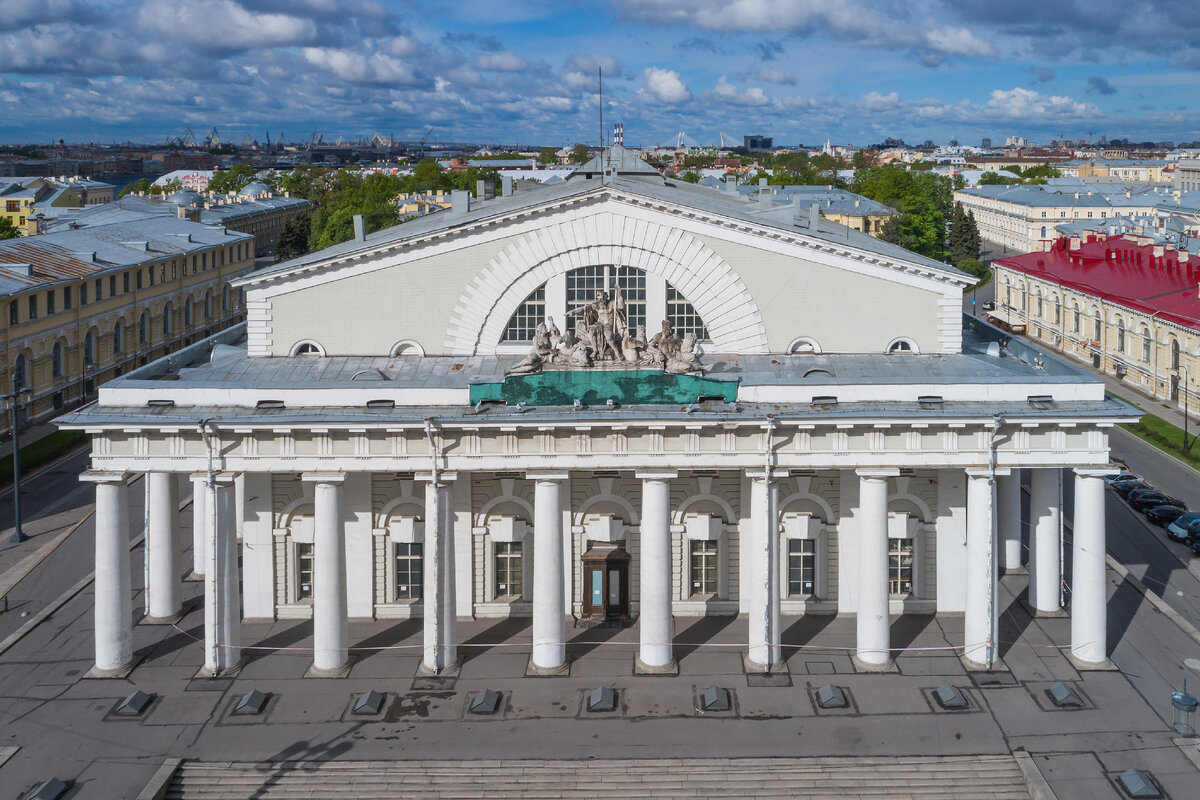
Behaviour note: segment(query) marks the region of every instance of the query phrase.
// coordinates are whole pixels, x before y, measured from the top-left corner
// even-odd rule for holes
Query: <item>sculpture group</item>
[[[568,312],[567,333],[561,332],[551,317],[537,325],[531,351],[527,357],[507,371],[505,375],[522,375],[538,373],[550,365],[569,367],[591,367],[602,364],[657,367],[670,374],[703,375],[706,368],[700,362],[696,348],[697,336],[690,332],[681,337],[677,336],[668,322],[664,320],[660,331],[647,341],[645,326],[639,326],[635,335],[630,333],[624,301],[617,286],[611,298],[605,290],[598,290],[593,302]]]

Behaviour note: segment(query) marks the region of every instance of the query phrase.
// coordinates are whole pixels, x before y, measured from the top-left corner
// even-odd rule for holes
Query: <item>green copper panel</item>
[[[554,370],[531,375],[508,376],[502,383],[472,384],[470,388],[470,401],[500,401],[512,406],[521,401],[530,406],[570,406],[576,398],[586,405],[603,406],[609,398],[620,405],[641,405],[648,404],[681,405],[696,402],[700,396],[718,397],[729,403],[736,400],[738,385],[737,381],[720,381],[697,376],[668,374],[657,370],[580,370]]]

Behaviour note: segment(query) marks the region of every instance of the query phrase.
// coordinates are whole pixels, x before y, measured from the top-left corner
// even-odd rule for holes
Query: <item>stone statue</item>
[[[551,342],[551,336],[545,321],[537,325],[531,350],[527,357],[506,371],[505,375],[524,375],[533,374],[541,371],[545,363],[551,362],[554,358],[555,352]]]
[[[568,312],[568,316],[578,316],[582,324],[581,337],[585,339],[592,349],[594,358],[601,361],[622,360],[622,342],[627,335],[628,327],[626,307],[619,288],[615,286],[612,299],[604,289],[597,290],[594,302]]]
[[[627,336],[622,343],[622,351],[623,359],[626,363],[633,364],[641,364],[645,363],[645,354],[648,348],[648,344],[645,338],[645,330],[643,326],[639,326],[636,336]]]
[[[650,349],[656,352],[654,358],[656,363],[667,364],[678,351],[681,343],[679,338],[675,334],[669,321],[663,319],[660,332],[653,337],[649,343]]]
[[[560,341],[557,357],[559,362],[581,367],[590,367],[592,363],[589,348],[585,342],[581,340],[574,330],[569,329],[567,333],[563,335]]]
[[[665,371],[671,374],[703,375],[706,369],[699,361],[699,354],[695,352],[696,348],[697,338],[694,333],[689,332],[684,337],[679,349],[672,357],[667,360]]]

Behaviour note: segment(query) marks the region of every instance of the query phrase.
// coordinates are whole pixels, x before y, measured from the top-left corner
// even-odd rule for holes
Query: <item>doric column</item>
[[[206,506],[206,530],[209,534],[206,549],[208,560],[204,573],[205,581],[205,662],[202,673],[213,676],[226,674],[240,666],[240,597],[236,534],[236,511],[232,475],[215,475],[210,483],[203,487],[198,497]]]
[[[894,469],[861,469],[856,471],[859,478],[858,602],[856,620],[857,631],[856,658],[859,665],[868,669],[886,669],[891,665],[888,566],[888,478],[898,475],[900,471]]]
[[[1028,601],[1035,612],[1050,613],[1060,609],[1061,551],[1061,470],[1054,468],[1032,469],[1031,480],[1030,523],[1030,551]]]
[[[675,671],[675,660],[673,654],[673,622],[671,602],[671,576],[672,562],[670,524],[671,520],[670,495],[670,479],[678,476],[676,471],[651,471],[636,473],[642,481],[642,503],[640,523],[639,648],[636,665],[638,671],[655,673]]]
[[[203,577],[208,564],[207,543],[211,537],[207,529],[207,522],[208,504],[204,499],[207,478],[207,474],[192,474],[191,478],[193,494],[192,508],[193,562],[192,572],[194,577]]]
[[[312,675],[343,675],[349,667],[347,638],[348,614],[347,606],[345,529],[342,511],[342,487],[345,476],[335,473],[310,473],[304,475],[305,482],[312,483],[314,492],[314,545],[313,584],[314,653]]]
[[[1077,662],[1096,665],[1107,662],[1106,559],[1105,498],[1103,476],[1111,473],[1110,469],[1075,469],[1072,564],[1071,630],[1071,654]]]
[[[453,513],[451,506],[451,487],[456,477],[454,472],[440,472],[435,476],[429,473],[416,475],[417,480],[425,481],[425,506],[423,562],[424,582],[422,602],[424,623],[422,671],[437,674],[457,667],[458,660],[455,636],[456,606],[454,588],[454,563],[455,559]]]
[[[180,565],[180,544],[178,526],[178,482],[176,473],[162,472],[146,473],[148,506],[146,512],[147,527],[145,549],[147,583],[146,590],[146,622],[176,622],[182,615],[182,599]]]
[[[995,512],[995,489],[993,477],[999,473],[983,469],[967,469],[967,534],[966,557],[966,590],[964,614],[964,657],[971,663],[991,669],[995,659],[997,571]]]
[[[533,605],[531,668],[534,672],[544,674],[559,674],[567,669],[565,638],[564,592],[563,565],[564,557],[562,507],[560,484],[568,475],[564,472],[531,472],[526,476],[535,481],[534,519]]]
[[[1019,470],[1013,470],[1010,475],[997,477],[997,522],[1000,540],[1001,568],[1007,571],[1017,570],[1022,566],[1021,517],[1021,479]]]
[[[751,551],[740,556],[750,560],[748,572],[749,585],[746,589],[748,597],[748,668],[768,672],[785,669],[781,653],[779,561],[778,477],[787,476],[786,470],[772,470],[769,476],[765,470],[750,470],[746,472],[750,480],[750,495]]]
[[[91,674],[115,676],[127,672],[133,665],[131,592],[129,557],[129,532],[127,474],[123,472],[88,471],[81,476],[81,480],[94,482],[96,491],[95,512],[95,576],[94,580],[95,608],[95,666]]]

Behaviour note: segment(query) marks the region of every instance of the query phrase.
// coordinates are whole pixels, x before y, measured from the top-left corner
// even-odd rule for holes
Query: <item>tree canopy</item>
[[[238,164],[227,170],[215,171],[208,183],[207,190],[219,194],[236,193],[254,180],[254,170],[249,164]]]
[[[8,217],[0,216],[0,240],[15,238],[20,236],[21,232],[11,221]]]
[[[946,220],[952,210],[952,181],[947,177],[930,172],[913,172],[896,165],[886,165],[858,171],[850,188],[855,192],[889,206],[901,212],[886,220],[879,238],[899,245],[927,257],[942,260],[946,255],[943,239]]]

